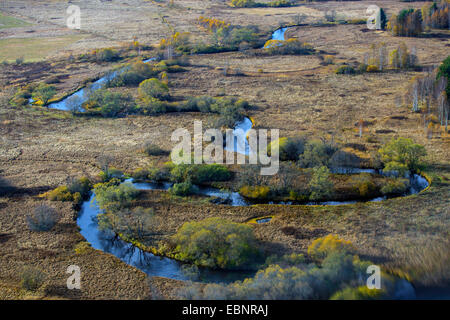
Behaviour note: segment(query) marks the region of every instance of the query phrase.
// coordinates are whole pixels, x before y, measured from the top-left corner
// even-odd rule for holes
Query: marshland
[[[66,26],[68,1],[1,1],[0,12],[0,299],[449,299],[449,190],[449,97],[450,57],[449,2],[405,2],[393,0],[378,1],[380,27],[368,28],[368,1],[143,1],[72,1],[81,11],[81,29],[71,29]],[[202,121],[204,129],[243,129],[240,138],[247,143],[249,130],[279,130],[279,139],[268,139],[267,153],[279,150],[279,169],[275,175],[261,176],[259,164],[174,164],[172,133],[181,127],[193,133],[194,121]],[[380,266],[385,286],[370,291],[361,280],[370,264]],[[78,265],[82,273],[82,290],[69,290],[66,286],[68,265]],[[250,156],[244,149],[225,147],[225,154]],[[279,290],[271,290],[275,276]]]

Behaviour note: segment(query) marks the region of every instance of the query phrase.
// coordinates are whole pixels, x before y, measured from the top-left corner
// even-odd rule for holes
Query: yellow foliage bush
[[[76,244],[74,250],[76,254],[82,254],[87,253],[87,252],[91,247],[89,243],[85,241],[83,241]]]
[[[366,71],[367,72],[378,72],[379,70],[377,66],[375,65],[368,65]]]
[[[270,188],[265,186],[243,186],[239,191],[241,195],[247,198],[254,199],[266,199],[270,191]]]
[[[73,196],[70,192],[67,186],[61,186],[44,194],[45,197],[51,201],[73,201]]]
[[[336,235],[330,234],[321,238],[315,239],[308,248],[307,253],[314,259],[319,260],[325,258],[329,253],[334,252],[347,252],[351,253],[355,251],[355,249],[352,243],[343,239],[341,239]]]

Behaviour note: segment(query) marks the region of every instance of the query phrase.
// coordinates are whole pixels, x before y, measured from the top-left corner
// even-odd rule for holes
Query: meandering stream
[[[94,193],[92,193],[91,198],[83,203],[77,218],[77,222],[81,233],[93,248],[112,254],[128,264],[141,270],[150,276],[157,276],[180,280],[188,280],[188,276],[183,273],[182,268],[183,264],[173,259],[163,257],[159,257],[144,251],[98,228],[97,216],[102,213],[96,202]],[[103,88],[107,82],[122,71],[117,70],[95,81],[87,88],[83,88],[58,102],[52,103],[47,107],[62,110],[70,110],[75,106],[81,109],[82,104],[87,101],[91,92]],[[200,269],[200,280],[207,282],[229,282],[244,279],[253,275],[253,272],[239,272],[221,271],[206,269]],[[199,187],[200,195],[221,199],[226,205],[235,206],[247,206],[252,204],[236,192],[227,192],[214,188]],[[235,126],[234,132],[237,142],[233,151],[249,155],[250,150],[246,137],[253,124],[250,118],[246,118]],[[166,190],[170,188],[171,183],[143,183],[126,180],[139,190]],[[428,186],[427,180],[417,174],[411,178],[411,187],[406,194],[413,194],[419,192]],[[285,40],[285,33],[288,28],[279,28],[272,35],[272,40]],[[358,201],[329,201],[318,204],[327,205],[339,205],[353,203]],[[367,172],[376,173],[370,169],[352,169],[350,173]],[[268,223],[272,219],[265,217],[256,221],[260,223]],[[369,201],[380,201],[385,198],[374,198]],[[148,62],[155,59],[151,58],[143,61]],[[244,145],[238,141],[245,141]],[[278,203],[288,205],[292,203]],[[306,205],[312,205],[318,203],[310,203]]]

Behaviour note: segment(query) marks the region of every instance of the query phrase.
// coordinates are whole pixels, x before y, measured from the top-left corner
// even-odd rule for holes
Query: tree
[[[56,94],[56,89],[54,86],[43,83],[40,83],[34,90],[32,94],[32,98],[36,101],[40,101],[43,105],[47,105],[49,100]]]
[[[148,79],[141,82],[138,89],[139,95],[141,99],[149,99],[154,98],[162,100],[167,100],[169,97],[169,90],[168,85],[155,78],[151,78],[153,79]]]
[[[439,67],[437,75],[437,76],[438,81],[441,77],[443,77],[447,79],[447,85],[445,90],[446,90],[447,99],[450,100],[450,56],[448,56],[442,63]]]
[[[330,180],[330,170],[325,166],[320,167],[313,169],[313,175],[311,180],[309,184],[309,187],[311,191],[310,198],[312,201],[316,201],[324,199],[333,193],[333,184]]]
[[[383,147],[379,151],[380,154],[385,165],[385,171],[397,171],[400,175],[404,174],[407,169],[412,172],[416,172],[419,168],[421,163],[420,159],[427,154],[426,153],[425,147],[419,144],[415,144],[411,139],[407,138],[399,137],[398,139],[393,139]]]
[[[385,30],[387,23],[387,18],[385,12],[383,8],[380,8],[379,13],[380,24],[381,30]]]

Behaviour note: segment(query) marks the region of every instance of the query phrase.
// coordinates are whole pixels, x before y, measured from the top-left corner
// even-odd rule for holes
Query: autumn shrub
[[[27,216],[27,222],[29,227],[31,231],[35,231],[39,232],[51,230],[56,224],[59,220],[59,215],[55,209],[46,205],[39,205],[34,209],[33,213]]]
[[[244,186],[239,189],[239,193],[243,196],[250,199],[261,200],[265,199],[269,196],[270,188],[266,186]]]
[[[349,286],[362,286],[367,277],[366,270],[372,262],[364,261],[342,252],[334,252],[326,257],[321,264],[312,264],[308,265],[300,261],[295,265],[283,267],[275,263],[257,272],[254,277],[228,284],[209,284],[205,285],[189,284],[178,292],[181,298],[190,299],[228,299],[232,300],[247,299],[295,300],[314,299],[328,299],[336,292],[340,291]]]
[[[377,72],[379,71],[378,67],[375,65],[368,65],[366,69],[366,72],[370,73]]]
[[[355,249],[352,243],[348,241],[341,239],[336,235],[330,234],[324,237],[315,239],[309,246],[307,251],[309,256],[316,260],[321,260],[328,256],[329,254],[337,252],[350,253],[354,253]]]
[[[386,291],[382,289],[369,289],[366,284],[365,286],[360,286],[355,288],[349,287],[335,293],[330,297],[330,300],[377,300],[382,299],[386,296]]]
[[[257,247],[256,239],[250,226],[225,220],[220,218],[209,218],[204,220],[188,222],[184,224],[173,237],[173,241],[175,245],[176,258],[185,261],[191,262],[198,266],[216,268],[228,269],[249,267],[257,258],[259,253]]]
[[[73,196],[68,187],[66,186],[60,186],[50,191],[45,194],[47,198],[48,199],[52,201],[73,201]]]

